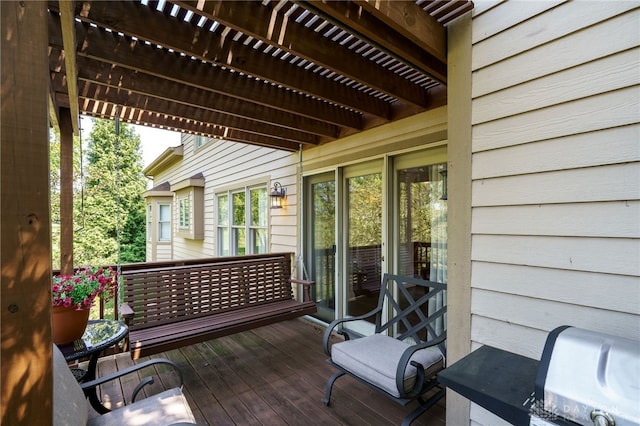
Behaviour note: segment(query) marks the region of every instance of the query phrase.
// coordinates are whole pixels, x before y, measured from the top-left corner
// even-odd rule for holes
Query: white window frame
[[[200,135],[196,135],[194,139],[194,147],[196,150],[209,143],[212,139],[212,138],[205,136]]]
[[[148,205],[147,203],[146,216],[146,220],[147,224],[146,235],[147,241],[153,241],[153,213],[153,204],[149,203]]]
[[[157,241],[164,243],[171,242],[172,238],[171,215],[171,203],[157,203],[158,212],[157,229]],[[163,238],[163,231],[162,233],[163,224],[168,224],[168,236],[165,238]],[[162,211],[163,206],[164,207],[168,208],[168,214],[165,221],[163,220]]]
[[[178,225],[179,229],[190,229],[191,219],[191,205],[189,193],[185,194],[186,195],[178,197]]]
[[[240,251],[242,247],[239,247],[235,235],[244,231],[244,254],[259,254],[254,252],[254,248],[256,245],[256,235],[262,230],[265,236],[264,247],[265,252],[269,252],[269,214],[268,185],[264,183],[253,185],[248,185],[238,188],[217,192],[215,197],[216,203],[216,219],[217,251],[219,256],[230,255],[242,255]],[[263,214],[265,219],[262,223],[252,224],[251,207],[251,192],[257,190],[263,192],[263,196],[259,200],[260,205],[258,207]],[[244,194],[244,214],[242,223],[234,224],[233,218],[234,194]],[[220,218],[222,203],[226,203],[226,217],[224,221]]]

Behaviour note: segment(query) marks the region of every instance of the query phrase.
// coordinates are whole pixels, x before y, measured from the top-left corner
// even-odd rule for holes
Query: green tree
[[[50,180],[50,209],[52,228],[52,265],[54,269],[60,268],[60,163],[60,149],[61,145],[59,131],[57,127],[50,128],[49,138]],[[81,146],[79,138],[73,137],[73,185],[74,197],[81,197],[82,192],[81,165],[80,159],[82,154]]]
[[[84,191],[84,209],[81,205],[81,197],[76,197],[75,207],[76,221],[81,227],[74,233],[74,256],[76,264],[115,264],[117,260],[118,237],[120,241],[120,263],[145,261],[145,212],[142,194],[146,187],[146,182],[142,172],[142,164],[140,138],[131,126],[120,124],[120,134],[116,135],[114,121],[94,120],[87,151],[87,166]]]
[[[57,129],[50,129],[49,137],[50,183],[50,208],[51,226],[52,248],[52,267],[56,269],[60,268],[60,139]]]

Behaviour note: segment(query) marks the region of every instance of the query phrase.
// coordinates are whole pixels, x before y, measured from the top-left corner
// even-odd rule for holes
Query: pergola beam
[[[77,77],[76,56],[76,43],[74,1],[68,0],[60,0],[59,2],[61,29],[63,42],[65,67],[66,71],[68,92],[69,97],[74,100],[78,99]],[[70,102],[70,106],[71,122],[74,135],[79,135],[79,112],[77,102]]]
[[[433,17],[426,13],[414,1],[380,0],[352,0],[366,13],[371,14],[394,30],[434,56],[444,64],[446,74],[447,41],[446,28]]]

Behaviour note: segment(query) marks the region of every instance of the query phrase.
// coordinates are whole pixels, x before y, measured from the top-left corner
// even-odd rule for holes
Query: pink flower
[[[86,267],[77,269],[73,275],[57,275],[53,277],[51,289],[53,306],[63,306],[68,307],[73,306],[80,310],[90,309],[96,298],[99,297],[106,301],[114,295],[114,287],[116,284],[116,274],[111,267],[102,268]]]

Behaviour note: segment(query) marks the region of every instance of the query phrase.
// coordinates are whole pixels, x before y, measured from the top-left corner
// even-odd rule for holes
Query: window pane
[[[266,188],[261,188],[257,189],[252,189],[250,192],[251,204],[250,209],[251,207],[251,220],[250,222],[251,226],[267,226],[267,193]]]
[[[230,256],[229,239],[229,228],[225,228],[221,227],[222,228],[218,228],[218,247],[220,256]]]
[[[163,205],[159,205],[159,221],[164,222],[169,222],[170,220],[170,205],[166,204],[161,204]]]
[[[234,255],[246,255],[246,232],[245,228],[233,228],[233,235],[235,252]]]
[[[171,231],[170,222],[160,222],[159,225],[159,235],[158,240],[161,241],[170,241],[171,237]]]
[[[218,195],[218,225],[224,226],[229,224],[229,219],[228,215],[229,211],[228,201],[229,197],[226,193],[225,195]]]
[[[185,197],[179,200],[179,226],[182,228],[189,228],[190,224],[190,206],[188,197]]]
[[[267,234],[266,229],[258,228],[260,229],[251,229],[252,249],[252,254],[256,254],[267,253]]]
[[[241,226],[245,224],[245,192],[233,193],[233,207],[232,205],[233,213],[233,226]]]

